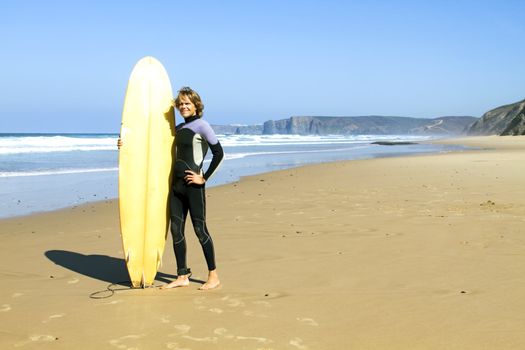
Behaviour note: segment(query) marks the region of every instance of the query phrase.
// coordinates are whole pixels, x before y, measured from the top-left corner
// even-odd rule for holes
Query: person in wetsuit
[[[202,247],[208,268],[208,280],[199,288],[203,290],[217,288],[220,284],[215,261],[215,257],[213,241],[206,225],[205,183],[216,171],[224,156],[223,149],[210,125],[202,119],[202,115],[204,106],[199,95],[192,88],[184,87],[179,92],[177,97],[174,101],[174,105],[184,119],[184,122],[176,126],[176,159],[173,170],[172,188],[170,194],[171,231],[177,264],[177,279],[161,288],[166,289],[188,286],[191,272],[186,263],[186,245],[184,229],[188,211],[196,234]],[[212,159],[207,171],[203,172],[202,165],[209,147],[212,153]]]

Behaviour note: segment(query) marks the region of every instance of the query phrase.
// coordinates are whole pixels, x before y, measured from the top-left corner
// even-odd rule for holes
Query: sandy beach
[[[479,147],[479,150],[430,155],[352,161],[313,165],[243,178],[240,182],[207,189],[208,224],[215,241],[218,267],[223,285],[219,290],[204,292],[197,290],[206,275],[205,259],[190,224],[187,229],[188,263],[194,273],[190,287],[166,291],[155,288],[131,290],[119,282],[127,280],[120,238],[117,201],[103,201],[58,211],[0,220],[1,257],[0,264],[0,348],[7,349],[318,349],[525,349],[525,136],[515,137],[481,137],[441,141]],[[175,261],[169,237],[156,285],[160,285],[174,278]],[[116,290],[114,294],[106,290],[111,283]]]

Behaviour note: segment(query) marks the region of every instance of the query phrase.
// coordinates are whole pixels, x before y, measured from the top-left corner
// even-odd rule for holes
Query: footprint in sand
[[[310,318],[297,318],[297,322],[298,321],[311,326],[319,326],[319,325],[314,319]]]
[[[272,306],[271,303],[270,303],[266,301],[253,301],[252,303],[256,305],[261,305],[266,307],[270,307]]]
[[[31,335],[28,340],[21,342],[15,344],[15,347],[20,347],[35,342],[52,342],[58,340],[59,338],[52,335]]]
[[[3,304],[1,308],[0,307],[0,312],[7,312],[11,310],[12,309],[10,305],[8,304]]]
[[[301,338],[300,338],[297,337],[291,340],[290,340],[289,344],[301,350],[306,350],[309,348],[305,345],[303,345],[303,342]]]
[[[118,304],[123,302],[125,300],[120,299],[118,300],[116,300],[109,302],[96,304],[96,306],[111,305],[113,305]]]
[[[63,313],[61,314],[57,314],[49,316],[47,319],[42,321],[42,323],[47,323],[53,320],[54,319],[61,318],[66,315]]]
[[[130,340],[135,340],[144,337],[143,333],[139,335],[129,335],[123,336],[119,338],[111,340],[109,342],[111,345],[119,349],[129,349],[129,347],[122,343]]]
[[[226,309],[218,307],[209,307],[215,305],[206,305],[205,298],[203,297],[195,298],[193,302],[197,310],[205,310],[213,313],[220,314],[227,312],[232,312],[234,307],[236,309],[241,308],[242,311],[245,316],[258,317],[267,318],[269,315],[262,314],[257,312],[253,310],[242,310],[242,309],[246,307],[246,302],[231,295],[227,295],[219,299],[221,300],[223,306],[226,306]],[[271,307],[271,302],[259,300],[250,302],[252,305],[267,307],[265,308]],[[277,293],[272,297],[277,297],[280,295]]]
[[[225,339],[232,339],[241,340],[254,341],[258,343],[267,344],[273,343],[273,341],[269,339],[262,337],[244,336],[238,335],[240,336],[236,336],[228,332],[229,331],[225,328],[218,328],[214,330],[214,334],[220,336]]]
[[[169,349],[176,350],[191,350],[190,348],[180,347],[179,348],[179,344],[175,342],[169,342],[171,343],[166,343],[166,347]]]
[[[198,342],[208,342],[215,343],[219,340],[218,339],[217,337],[206,337],[200,338],[187,335],[183,335],[182,338]]]
[[[234,337],[238,340],[248,340],[255,341],[258,343],[268,344],[273,342],[273,341],[266,338],[260,337],[253,337],[239,336]]]
[[[246,304],[242,301],[238,299],[232,298],[232,297],[228,295],[222,298],[221,299],[221,300],[226,302],[228,306],[233,307],[244,307],[245,305]]]
[[[244,310],[243,313],[246,316],[251,317],[268,318],[268,315],[264,314],[259,314],[251,310]]]
[[[206,307],[202,305],[204,303],[205,299],[205,297],[198,297],[193,299],[193,302],[198,310],[202,310],[206,309]]]
[[[225,328],[218,328],[214,330],[214,334],[218,335],[226,339],[233,339],[235,336],[231,334],[229,334],[227,329]]]
[[[178,333],[174,333],[167,335],[171,337],[175,336],[179,336],[183,334],[185,334],[189,332],[191,328],[189,325],[181,324],[179,325],[175,325],[174,328],[177,332]]]
[[[247,303],[230,295],[227,295],[220,299],[229,307],[234,308],[245,308]],[[267,318],[269,316],[252,310],[243,310],[243,314],[246,316],[253,317]],[[257,305],[261,305],[265,307],[271,307],[271,304],[267,301],[252,301],[251,304]]]

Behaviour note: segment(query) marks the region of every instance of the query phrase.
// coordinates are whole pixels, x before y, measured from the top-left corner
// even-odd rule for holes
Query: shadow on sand
[[[86,255],[74,252],[59,250],[50,250],[45,252],[45,256],[56,264],[70,270],[89,277],[110,283],[125,286],[129,286],[129,278],[124,259],[111,257],[110,256],[93,254],[94,255]],[[156,276],[155,280],[160,282],[169,283],[178,276],[167,274],[159,271]],[[191,278],[190,281],[197,283],[204,283],[204,281]]]

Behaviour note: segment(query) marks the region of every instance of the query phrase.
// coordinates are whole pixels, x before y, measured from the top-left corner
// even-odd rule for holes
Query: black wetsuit
[[[205,185],[188,185],[184,179],[186,170],[191,170],[197,173],[201,173],[203,161],[209,146],[213,156],[209,167],[204,175],[206,181],[215,173],[223,158],[223,150],[210,125],[199,117],[191,117],[186,119],[184,123],[179,124],[176,129],[176,152],[177,156],[173,171],[173,179],[170,197],[171,229],[177,265],[177,275],[185,275],[191,273],[186,263],[186,244],[184,230],[186,218],[189,211],[194,229],[202,247],[209,270],[216,270],[213,241],[206,225]]]

